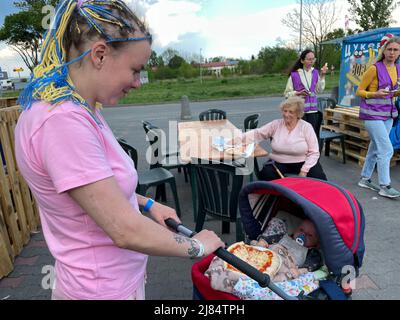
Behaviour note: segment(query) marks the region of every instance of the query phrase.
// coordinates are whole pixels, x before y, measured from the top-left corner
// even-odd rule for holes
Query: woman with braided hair
[[[179,220],[174,210],[135,193],[138,177],[133,163],[119,145],[101,114],[100,104],[115,105],[129,90],[140,88],[140,72],[149,58],[151,51],[151,37],[145,26],[121,0],[99,1],[64,0],[59,5],[51,27],[45,37],[39,65],[35,68],[29,84],[19,98],[23,109],[15,130],[15,147],[17,163],[38,204],[44,236],[55,261],[56,278],[52,299],[144,299],[144,287],[147,259],[147,255],[190,257],[198,257],[209,254],[225,244],[212,231],[203,230],[191,239],[177,235],[166,227],[164,220],[168,218]],[[143,206],[152,219],[140,213],[139,206]]]

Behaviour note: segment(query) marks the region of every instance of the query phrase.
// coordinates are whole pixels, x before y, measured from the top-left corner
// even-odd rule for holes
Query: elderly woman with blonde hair
[[[268,123],[260,128],[249,131],[243,134],[241,138],[242,143],[260,142],[263,140],[271,139],[271,145],[272,151],[269,156],[273,163],[267,161],[259,175],[259,179],[268,181],[280,178],[276,168],[283,174],[295,174],[304,177],[310,177],[327,180],[326,176],[318,160],[320,155],[318,140],[311,124],[302,119],[304,112],[304,100],[299,97],[291,97],[281,102],[280,107],[282,114],[282,118]],[[235,143],[240,142],[235,139]]]

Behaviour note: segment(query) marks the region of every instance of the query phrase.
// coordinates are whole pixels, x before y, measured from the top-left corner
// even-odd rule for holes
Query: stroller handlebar
[[[286,300],[297,300],[297,297],[294,297],[287,294],[273,283],[271,281],[269,275],[261,272],[257,269],[243,260],[234,255],[227,250],[223,248],[219,248],[213,253],[217,256],[226,262],[242,272],[257,282],[263,288],[267,287],[270,289],[282,298]],[[185,227],[185,226],[170,218],[165,220],[166,225],[176,231],[188,237],[193,237],[196,233]]]

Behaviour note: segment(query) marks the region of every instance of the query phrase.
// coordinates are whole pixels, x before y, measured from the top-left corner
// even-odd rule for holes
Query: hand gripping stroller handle
[[[269,275],[261,272],[260,271],[231,253],[227,250],[223,248],[219,248],[213,253],[217,256],[226,262],[242,272],[254,280],[257,281],[260,286],[264,288],[267,287],[270,289],[282,298],[286,300],[297,300],[297,298],[288,295],[282,290],[270,281]],[[176,231],[179,232],[188,237],[193,237],[196,233],[187,228],[181,224],[170,218],[165,220],[166,225]]]

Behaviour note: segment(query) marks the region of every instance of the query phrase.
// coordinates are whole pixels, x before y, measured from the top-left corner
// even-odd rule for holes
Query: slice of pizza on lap
[[[227,250],[238,257],[251,265],[260,271],[269,275],[272,279],[279,270],[281,266],[281,259],[279,255],[272,251],[266,248],[246,245],[244,242],[239,242],[231,245]],[[234,286],[235,286],[239,279],[245,279],[249,277],[218,257],[216,255],[213,259],[209,267],[205,273],[205,276],[209,278],[211,287],[215,290],[218,290],[229,293],[233,293]]]
[[[262,247],[246,245],[244,242],[239,242],[231,245],[227,250],[242,260],[253,266],[261,272],[268,274],[272,279],[279,270],[281,265],[281,260],[280,256],[271,250]],[[225,269],[242,274],[242,272],[236,269],[236,268],[225,262]]]

